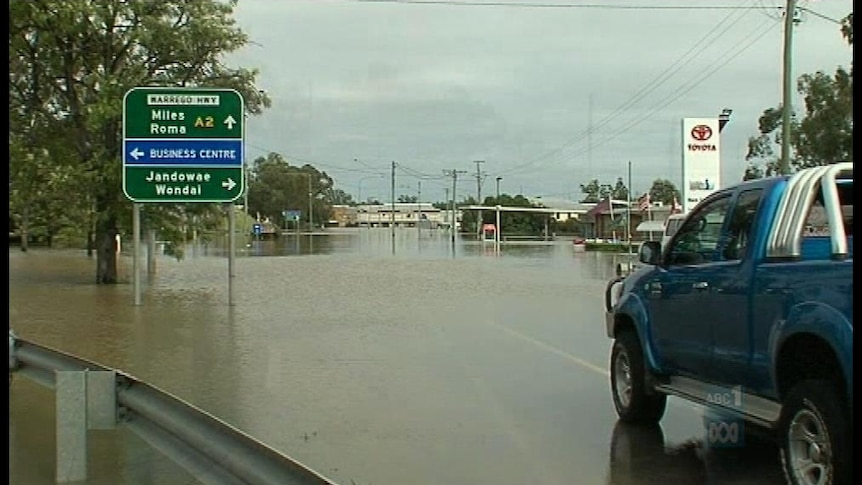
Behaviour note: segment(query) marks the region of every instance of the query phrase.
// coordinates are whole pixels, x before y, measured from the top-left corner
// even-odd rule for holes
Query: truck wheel
[[[782,414],[779,426],[779,439],[781,462],[788,483],[792,485],[849,485],[852,481],[852,433],[847,413],[841,404],[843,400],[833,386],[827,381],[806,380],[799,383],[791,389],[782,407]]]
[[[667,395],[651,392],[647,386],[643,352],[635,332],[629,330],[621,333],[616,337],[611,354],[610,370],[611,386],[613,400],[619,419],[625,422],[642,423],[657,423],[662,417],[666,408]]]

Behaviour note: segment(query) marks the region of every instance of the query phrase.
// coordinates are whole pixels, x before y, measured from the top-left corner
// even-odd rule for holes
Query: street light
[[[723,128],[729,121],[730,117],[732,113],[732,109],[724,108],[720,114],[718,118],[719,122],[719,134]]]

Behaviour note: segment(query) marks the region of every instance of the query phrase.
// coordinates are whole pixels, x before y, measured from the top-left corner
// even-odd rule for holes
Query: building
[[[429,203],[397,203],[393,204],[361,205],[356,207],[356,224],[360,226],[377,227],[388,227],[394,222],[395,226],[414,227],[420,222],[425,227],[435,228],[448,225],[448,214]]]
[[[626,237],[626,221],[628,213],[628,201],[615,200],[605,199],[593,207],[582,219],[587,226],[587,237],[599,239],[614,239],[621,240]],[[637,208],[637,201],[632,200],[631,219],[629,229],[633,240],[648,239],[651,233],[660,232],[670,213],[672,208],[659,202],[651,204],[649,210],[641,211]]]
[[[552,217],[557,223],[563,223],[571,219],[580,220],[597,204],[593,203],[584,203],[563,199],[544,197],[528,198],[531,204],[554,210]]]
[[[329,221],[327,222],[327,226],[332,227],[353,227],[357,225],[357,215],[358,211],[356,207],[344,205],[333,205],[331,208],[331,215]]]

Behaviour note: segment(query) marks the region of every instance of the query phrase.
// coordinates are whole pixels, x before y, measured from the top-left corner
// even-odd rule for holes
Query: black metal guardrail
[[[295,460],[268,446],[202,410],[170,394],[120,371],[69,354],[18,338],[10,330],[10,387],[12,374],[20,374],[48,388],[55,389],[55,373],[59,371],[112,371],[116,373],[117,424],[127,428],[169,457],[205,484],[254,485],[336,485],[332,481]]]

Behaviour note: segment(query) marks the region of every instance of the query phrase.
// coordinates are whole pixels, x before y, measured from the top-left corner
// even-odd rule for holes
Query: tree
[[[332,188],[323,192],[323,200],[329,205],[348,205],[352,206],[356,204],[351,195],[341,189],[336,189]]]
[[[581,199],[580,203],[597,203],[606,198],[611,197],[616,200],[627,200],[628,196],[629,190],[623,181],[622,177],[619,177],[614,185],[606,184],[602,184],[596,179],[591,180],[588,184],[580,184],[581,192],[587,195]]]
[[[613,187],[608,184],[600,184],[597,178],[586,184],[580,184],[581,192],[587,195],[581,199],[580,203],[597,203],[606,198],[612,193]]]
[[[829,164],[841,161],[852,160],[852,144],[853,124],[852,67],[849,72],[840,66],[831,77],[822,71],[802,75],[797,81],[797,92],[803,96],[805,111],[803,118],[797,119],[795,112],[791,118],[791,166],[798,169]],[[775,152],[782,142],[781,132],[783,107],[765,109],[759,120],[759,135],[750,138],[746,160],[750,163],[743,176],[745,180],[778,174],[779,159]],[[852,47],[852,13],[842,21],[842,34]]]
[[[397,202],[402,203],[416,203],[418,200],[418,196],[412,195],[406,195],[402,194],[397,198]]]
[[[47,149],[44,163],[37,163],[34,171],[16,170],[9,184],[20,188],[16,203],[29,209],[32,201],[23,194],[39,179],[68,169],[78,179],[71,185],[79,196],[78,210],[85,213],[92,208],[96,250],[96,283],[101,284],[117,283],[116,235],[130,226],[131,204],[122,194],[121,154],[122,102],[124,93],[135,86],[199,86],[233,88],[243,94],[247,112],[257,114],[270,105],[268,97],[253,86],[257,70],[229,68],[222,63],[222,56],[245,45],[248,39],[231,18],[236,0],[167,0],[156,2],[145,0],[112,1],[96,0],[12,0],[10,4],[10,144],[15,143],[21,151],[35,156]],[[183,224],[199,212],[219,213],[217,205],[162,204],[150,211],[167,233],[181,239]],[[55,136],[68,140],[70,156],[59,156],[50,139]]]
[[[666,205],[672,205],[674,200],[681,201],[681,193],[669,179],[655,179],[649,191],[648,191],[651,202],[661,202]]]
[[[536,235],[542,234],[550,214],[510,211],[503,211],[500,215],[500,223],[507,234]],[[483,205],[488,206],[500,205],[510,207],[520,207],[531,208],[540,206],[532,203],[523,195],[512,196],[505,194],[501,194],[500,199],[490,196],[485,198]],[[475,233],[476,223],[478,216],[478,211],[471,210],[464,213],[462,217],[461,232],[470,233]],[[482,224],[496,224],[496,211],[482,211]],[[458,205],[478,205],[473,197],[468,197]]]
[[[250,212],[273,221],[282,221],[284,210],[300,210],[303,214],[302,219],[307,223],[320,223],[329,220],[331,205],[320,198],[320,194],[331,193],[334,181],[324,172],[320,172],[308,163],[300,167],[290,165],[281,154],[271,152],[265,157],[259,157],[253,161],[248,193],[248,202]],[[309,203],[312,210],[311,221],[309,221]]]
[[[629,190],[623,181],[622,177],[619,177],[616,182],[616,183],[611,191],[610,195],[612,199],[619,200],[628,200],[629,194]]]

